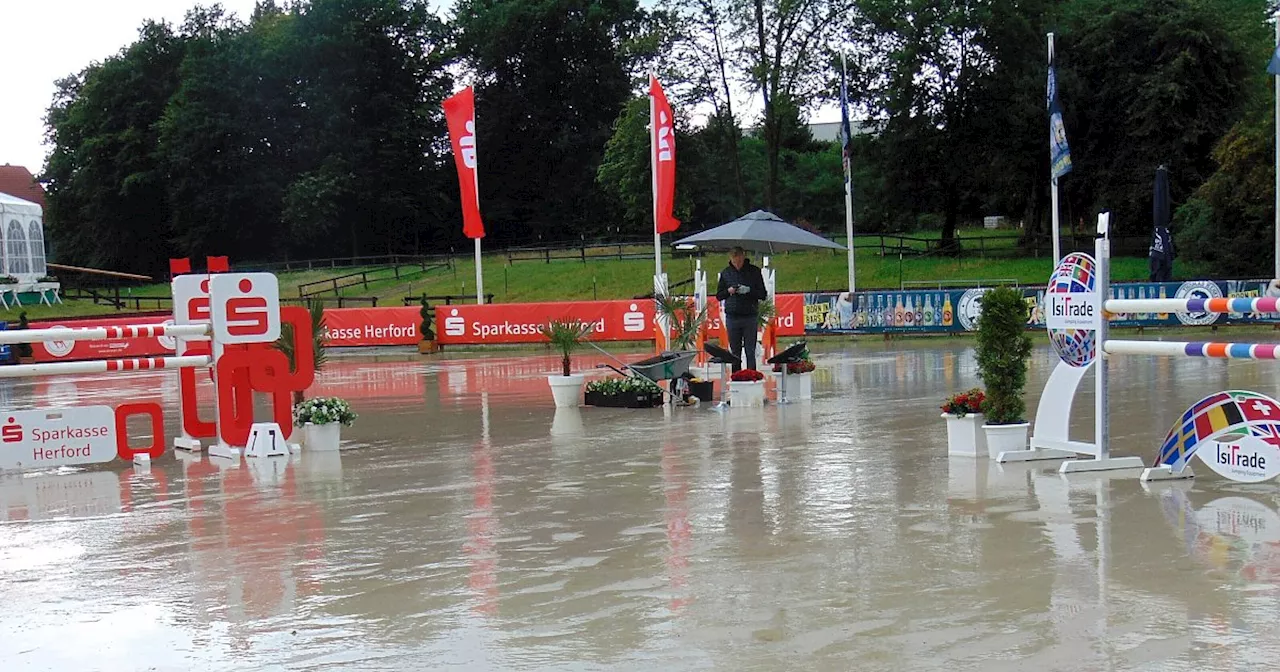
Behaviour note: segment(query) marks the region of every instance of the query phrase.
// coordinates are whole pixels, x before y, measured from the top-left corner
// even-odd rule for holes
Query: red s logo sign
[[[267,300],[261,297],[249,296],[228,299],[226,303],[227,321],[227,333],[236,336],[253,336],[265,334],[269,331],[269,316],[267,310]],[[252,290],[252,282],[247,279],[242,279],[237,287],[240,291],[247,294]]]
[[[9,423],[0,429],[0,436],[4,443],[22,442],[23,438],[22,425],[15,424],[15,418],[11,417],[7,419]]]

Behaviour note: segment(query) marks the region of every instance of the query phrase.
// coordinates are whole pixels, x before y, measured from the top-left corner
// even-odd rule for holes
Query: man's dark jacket
[[[764,282],[760,268],[753,265],[749,259],[744,261],[742,268],[737,270],[731,263],[720,274],[716,297],[721,303],[723,311],[726,315],[738,317],[750,317],[758,315],[759,302],[767,298]],[[745,285],[751,288],[747,295],[730,295],[728,291],[730,286]]]

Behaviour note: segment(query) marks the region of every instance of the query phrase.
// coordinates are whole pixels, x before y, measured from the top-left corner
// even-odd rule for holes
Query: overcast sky
[[[35,174],[41,170],[48,149],[44,146],[44,114],[52,99],[55,81],[117,52],[136,38],[138,29],[146,18],[180,23],[187,9],[199,3],[189,0],[0,0],[0,25],[4,28],[0,42],[0,137],[0,162],[26,166]],[[220,0],[224,8],[246,19],[252,12],[255,0]]]
[[[47,153],[44,143],[44,115],[52,99],[55,81],[116,53],[136,39],[138,29],[146,19],[163,20],[176,24],[180,23],[187,10],[197,4],[213,4],[194,0],[0,0],[0,27],[4,28],[0,42],[0,85],[4,86],[0,99],[0,162],[26,166],[34,173],[40,173]],[[247,21],[256,0],[220,0],[226,10]],[[839,120],[838,107],[816,115],[818,121]],[[438,7],[448,3],[438,0],[432,4]]]

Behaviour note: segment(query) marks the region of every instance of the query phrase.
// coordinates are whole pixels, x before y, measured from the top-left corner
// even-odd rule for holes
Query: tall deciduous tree
[[[606,201],[595,187],[596,174],[616,118],[643,79],[642,69],[654,46],[649,15],[633,0],[461,0],[455,9],[459,51],[475,79],[480,198],[489,228],[497,239],[565,238],[606,228],[599,215],[607,210]]]

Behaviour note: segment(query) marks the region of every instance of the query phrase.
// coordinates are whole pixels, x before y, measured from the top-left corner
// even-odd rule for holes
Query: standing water
[[[939,405],[946,395],[979,385],[970,346],[926,341],[817,352],[812,401],[753,409],[554,409],[545,376],[557,364],[546,357],[378,361],[371,358],[333,360],[314,393],[344,396],[360,414],[338,454],[314,453],[237,463],[168,454],[146,471],[118,462],[92,469],[0,476],[0,658],[4,670],[887,670],[1255,670],[1280,659],[1280,516],[1274,483],[1235,485],[1202,468],[1195,482],[1141,485],[1135,472],[1059,476],[1056,462],[1000,465],[986,459],[948,458]],[[1112,453],[1150,458],[1176,417],[1199,397],[1227,388],[1274,393],[1280,374],[1269,364],[1135,357],[1112,360]],[[127,378],[79,377],[0,385],[5,409],[155,400],[176,409],[176,375],[141,374]],[[1028,388],[1030,412],[1055,360],[1048,348],[1036,352]],[[1078,438],[1092,434],[1090,378],[1075,403]]]

